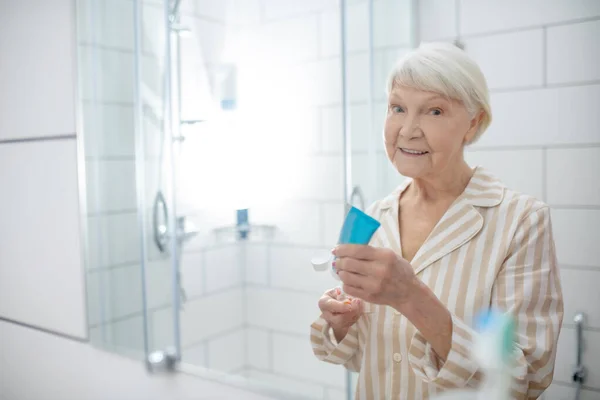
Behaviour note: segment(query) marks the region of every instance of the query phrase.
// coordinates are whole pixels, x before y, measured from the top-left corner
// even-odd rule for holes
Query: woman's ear
[[[480,125],[484,117],[485,113],[485,112],[482,108],[471,120],[469,129],[466,134],[464,140],[464,144],[468,144],[472,142],[473,139],[476,135],[478,131]]]

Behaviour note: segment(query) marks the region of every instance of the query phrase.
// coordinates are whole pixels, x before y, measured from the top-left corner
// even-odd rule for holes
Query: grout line
[[[585,86],[592,86],[600,84],[600,80],[593,80],[589,81],[572,81],[556,83],[550,83],[539,85],[524,86],[520,86],[500,88],[493,88],[493,87],[489,89],[490,94],[500,94],[520,92],[527,91],[538,91],[551,89],[570,88]]]
[[[483,146],[475,145],[466,151],[468,152],[475,151],[508,151],[531,150],[535,150],[572,149],[580,149],[595,148],[600,147],[600,142],[596,143],[575,143],[555,144],[533,145],[513,145]]]
[[[87,337],[83,338],[61,332],[49,329],[32,324],[27,323],[12,319],[0,316],[0,321],[10,324],[15,325],[33,330],[54,336],[62,338],[83,343],[90,343],[89,331],[89,327],[85,326],[86,330]]]
[[[596,327],[584,326],[583,329],[584,332],[589,332],[600,333],[600,327]],[[569,323],[564,323],[564,321],[562,327],[565,328],[575,330],[577,330],[577,326],[575,324]]]
[[[87,217],[101,217],[112,216],[121,215],[136,214],[138,210],[136,209],[124,209],[120,210],[110,210],[93,212],[89,212],[87,213]]]
[[[248,326],[249,328],[265,332],[269,334],[269,340],[272,341],[272,336],[275,334],[287,336],[301,339],[305,339],[307,335],[303,334],[285,331],[282,331],[258,325],[254,325],[250,324]]]
[[[279,372],[266,370],[252,365],[248,365],[247,368],[253,370],[257,372],[270,374],[276,376],[294,381],[313,385],[321,387],[325,389],[344,390],[344,386],[338,386],[327,384],[322,382],[304,378],[293,375],[287,375],[289,374]]]
[[[551,209],[562,210],[581,210],[596,211],[600,210],[600,205],[555,205],[549,204],[549,205]]]
[[[203,343],[205,360],[205,366],[207,369],[210,368],[210,362],[209,347],[208,340],[203,340],[202,343]]]
[[[553,23],[547,23],[538,25],[534,25],[523,27],[512,28],[500,30],[491,31],[466,34],[460,35],[464,39],[473,39],[506,34],[522,32],[541,29],[546,28],[550,28],[596,21],[600,20],[600,15],[595,17],[591,17],[567,20]]]
[[[271,287],[272,281],[271,271],[272,265],[272,246],[269,244],[267,244],[266,249],[266,274],[267,272],[266,281],[266,287]],[[253,284],[248,282],[248,286],[253,286]]]
[[[271,286],[271,284],[269,281],[269,285],[265,285],[254,283],[248,283],[248,286],[257,289],[261,289],[273,291],[285,291],[286,293],[307,294],[319,296],[320,292],[322,295],[322,292],[303,290],[289,287]]]
[[[200,346],[200,345],[204,344],[208,347],[208,342],[218,339],[222,338],[222,337],[236,333],[238,331],[243,330],[243,325],[237,325],[239,326],[232,327],[204,337],[199,341],[190,343],[182,347],[183,350],[188,349]]]
[[[139,317],[143,317],[143,311],[136,312],[113,318],[110,318],[105,321],[98,322],[93,324],[89,324],[89,328],[98,328],[103,327],[117,323],[122,322]],[[152,307],[148,307],[148,312],[153,313],[157,311],[161,311],[167,309],[172,308],[172,304],[163,304],[158,306]]]
[[[565,386],[573,388],[575,388],[577,385],[572,382],[567,382],[559,380],[553,380],[552,384],[556,384],[560,386]],[[600,387],[593,387],[584,385],[583,384],[582,389],[587,391],[596,392],[600,393]]]
[[[0,139],[0,145],[5,144],[13,144],[33,142],[37,142],[54,141],[76,139],[78,134],[74,133],[69,134],[62,134],[43,136],[18,138]]]
[[[548,59],[547,54],[548,50],[547,35],[547,28],[545,25],[542,29],[542,83],[543,87],[548,87],[548,81],[547,77],[548,73]]]
[[[122,101],[102,100],[81,98],[81,102],[85,105],[91,105],[98,106],[96,105],[111,106],[115,106],[133,108],[134,106],[134,102]]]
[[[460,16],[462,8],[461,5],[461,0],[456,0],[455,14],[456,34],[456,40],[460,43],[462,38],[461,31],[461,20]]]
[[[268,363],[270,372],[274,372],[274,347],[273,332],[272,330],[268,330],[268,345],[269,343],[268,350],[269,354],[268,355],[269,362]]]
[[[596,272],[600,272],[600,267],[588,266],[573,265],[567,264],[563,264],[559,262],[559,267],[561,270],[565,269],[565,270],[586,271]]]
[[[100,43],[96,43],[92,42],[82,41],[77,44],[78,47],[82,47],[92,49],[115,52],[115,53],[128,54],[133,56],[135,53],[132,43],[132,47],[122,47],[107,45]]]
[[[547,171],[547,149],[543,147],[542,152],[542,200],[543,202],[547,202],[548,196],[548,191],[547,186],[548,188],[547,179],[548,176]]]
[[[87,156],[86,158],[86,162],[100,162],[121,161],[135,161],[136,158],[135,155],[118,155],[116,156]]]

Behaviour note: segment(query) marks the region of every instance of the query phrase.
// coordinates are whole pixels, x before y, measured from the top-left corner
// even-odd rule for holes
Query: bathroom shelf
[[[234,225],[217,228],[213,230],[215,237],[216,243],[222,243],[245,242],[249,241],[256,242],[262,242],[271,241],[275,238],[276,228],[274,225],[254,224],[240,226]]]

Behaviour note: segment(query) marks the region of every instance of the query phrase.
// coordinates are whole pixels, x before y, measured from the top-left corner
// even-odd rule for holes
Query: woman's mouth
[[[414,149],[399,148],[400,151],[404,154],[410,156],[421,156],[429,153],[427,151],[413,150]]]

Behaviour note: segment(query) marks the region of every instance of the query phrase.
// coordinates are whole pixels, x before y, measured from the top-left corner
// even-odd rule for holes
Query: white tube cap
[[[312,258],[311,262],[315,271],[319,271],[320,272],[325,271],[329,268],[333,268],[331,264],[333,260],[333,256],[331,254],[325,253],[326,254],[321,254]]]

